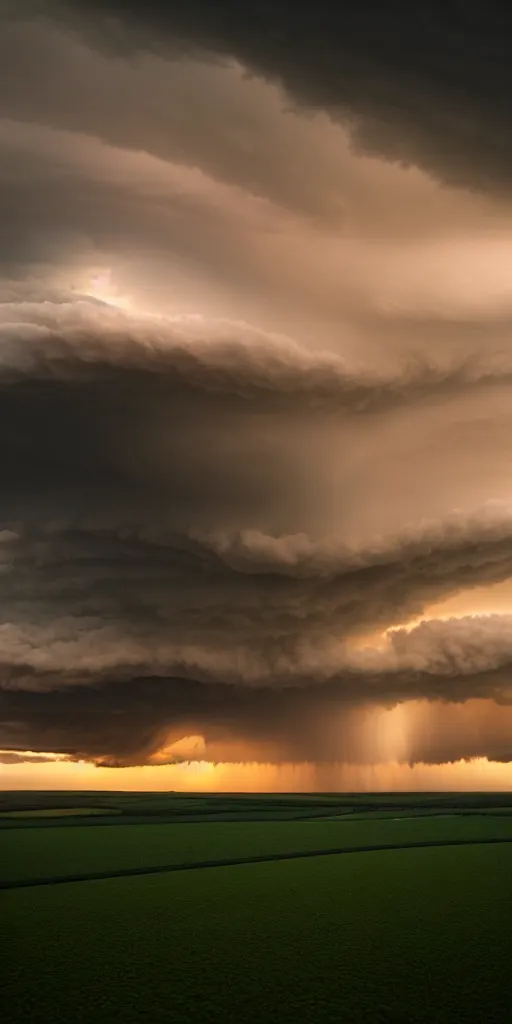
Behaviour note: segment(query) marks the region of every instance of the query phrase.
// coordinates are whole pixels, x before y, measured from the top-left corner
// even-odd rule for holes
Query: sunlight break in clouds
[[[131,310],[133,307],[130,297],[119,294],[118,290],[112,283],[112,271],[109,269],[91,277],[85,289],[84,287],[84,294],[105,302],[108,304],[124,310]]]

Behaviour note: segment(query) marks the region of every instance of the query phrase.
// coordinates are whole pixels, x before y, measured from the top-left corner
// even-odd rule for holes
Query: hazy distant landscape
[[[403,1024],[408,1021],[505,1021],[509,1005],[509,975],[512,818],[512,794],[233,794],[12,792],[0,795],[2,914],[5,964],[4,985],[12,1022],[185,1020],[193,1022],[258,1021],[376,1021]]]

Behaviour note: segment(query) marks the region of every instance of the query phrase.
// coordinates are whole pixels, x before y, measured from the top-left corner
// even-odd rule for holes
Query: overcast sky
[[[424,4],[360,4],[350,14],[328,0],[303,8],[288,2],[224,2],[126,3],[104,0],[1,2],[0,61],[8,87],[0,91],[0,594],[0,770],[3,786],[114,788],[512,788],[512,182],[510,29],[501,5]]]

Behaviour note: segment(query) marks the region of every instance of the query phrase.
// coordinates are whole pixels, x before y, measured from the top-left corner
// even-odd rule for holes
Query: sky
[[[360,3],[175,0],[172,4],[107,0],[0,0],[0,61],[9,87],[0,91],[0,780],[2,788],[260,790],[512,789],[512,210],[511,73],[507,49],[512,15],[502,3]]]

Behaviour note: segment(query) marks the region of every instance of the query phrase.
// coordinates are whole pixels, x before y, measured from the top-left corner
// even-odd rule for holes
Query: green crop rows
[[[333,856],[315,860],[282,862],[11,891],[1,894],[3,957],[2,995],[9,1024],[98,1024],[150,1022],[194,1024],[346,1024],[502,1024],[510,1018],[509,958],[512,941],[510,846],[477,846]]]
[[[392,844],[398,845],[425,841],[474,840],[497,838],[512,838],[512,817],[475,816],[358,820],[282,822],[226,822],[91,827],[22,829],[2,832],[0,880],[10,882],[26,879],[41,879],[123,869],[158,866],[176,863],[229,859],[254,855]]]

